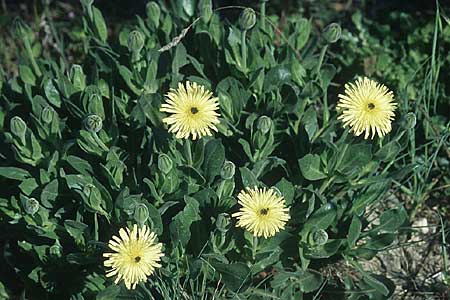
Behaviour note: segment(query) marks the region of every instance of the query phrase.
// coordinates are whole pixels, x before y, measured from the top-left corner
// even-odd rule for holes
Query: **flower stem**
[[[191,147],[191,142],[190,140],[186,140],[184,146],[185,144],[185,153],[187,157],[187,162],[189,166],[192,166],[193,164],[192,152]]]
[[[262,0],[261,2],[260,13],[260,19],[261,27],[262,31],[265,31],[265,23],[266,7],[266,0]]]
[[[254,262],[255,260],[257,251],[258,243],[258,238],[257,236],[253,236],[252,243],[252,258]]]
[[[242,67],[245,73],[247,73],[247,53],[246,36],[247,30],[243,30],[242,32],[241,39],[241,43]]]

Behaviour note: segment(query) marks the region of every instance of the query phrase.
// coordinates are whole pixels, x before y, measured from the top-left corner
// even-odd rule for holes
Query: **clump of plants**
[[[395,200],[386,205],[392,181],[399,181],[411,172],[411,166],[393,170],[392,163],[407,144],[415,119],[396,98],[396,89],[358,75],[336,95],[330,95],[329,87],[336,75],[336,67],[328,62],[328,50],[331,44],[340,42],[341,27],[332,23],[321,32],[313,31],[310,21],[298,15],[290,15],[282,29],[277,27],[278,17],[265,14],[265,1],[259,11],[241,7],[213,8],[210,1],[152,2],[147,3],[146,17],[137,17],[135,25],[123,28],[118,37],[110,37],[101,12],[88,0],[81,0],[85,60],[70,66],[56,56],[43,56],[27,50],[18,65],[19,77],[1,79],[0,129],[2,142],[0,218],[2,227],[1,292],[6,297],[17,295],[30,299],[309,299],[317,298],[384,299],[393,293],[393,285],[387,278],[364,270],[360,261],[371,259],[396,241],[399,227],[406,221],[405,209]],[[26,50],[38,42],[26,24],[17,21],[15,28]],[[228,20],[220,14],[229,9],[241,16],[236,20]]]

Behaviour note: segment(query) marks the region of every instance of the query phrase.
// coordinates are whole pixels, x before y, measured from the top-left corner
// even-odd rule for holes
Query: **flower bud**
[[[159,26],[159,22],[161,11],[161,10],[159,6],[156,2],[149,2],[146,6],[146,10],[148,18],[152,21],[153,25],[157,28]]]
[[[222,233],[226,233],[229,229],[231,225],[230,217],[229,214],[225,213],[222,213],[218,215],[216,222],[216,228]]]
[[[53,108],[49,106],[47,106],[42,110],[41,115],[41,119],[42,119],[44,123],[49,124],[53,121],[54,114],[55,112]]]
[[[102,129],[102,120],[100,116],[93,114],[91,114],[87,116],[83,121],[84,128],[88,131],[97,133],[98,132]]]
[[[141,225],[145,224],[149,217],[149,213],[148,209],[146,205],[142,203],[135,205],[134,216],[134,218],[136,222],[140,225]]]
[[[235,165],[233,162],[229,161],[225,161],[221,170],[221,178],[226,180],[229,179],[233,178],[233,177],[235,174]]]
[[[25,211],[27,214],[34,215],[39,209],[40,205],[38,201],[36,199],[32,198],[28,198],[25,203]]]
[[[323,35],[325,39],[328,43],[333,43],[337,42],[340,38],[341,34],[341,28],[339,24],[335,23],[330,23],[324,30]]]
[[[321,246],[325,244],[328,240],[328,235],[326,231],[322,229],[320,229],[310,233],[308,239],[309,237],[309,241],[310,245],[315,246]]]
[[[257,129],[263,134],[265,134],[269,132],[272,126],[272,121],[269,117],[265,116],[261,116],[258,120],[257,125]]]
[[[414,113],[411,112],[407,114],[405,118],[406,120],[406,128],[409,129],[413,129],[416,125],[416,117]]]
[[[139,53],[142,49],[144,45],[144,37],[141,32],[137,30],[134,30],[129,33],[128,40],[127,42],[129,51],[135,53]]]
[[[27,126],[26,124],[20,117],[16,116],[11,119],[10,124],[11,131],[13,134],[15,136],[20,139],[23,144],[25,143],[25,136],[27,128]]]
[[[251,8],[245,8],[241,13],[240,17],[239,18],[239,24],[242,30],[250,30],[255,25],[256,21],[256,16],[255,11]]]
[[[71,68],[69,74],[70,79],[74,87],[77,91],[81,91],[85,89],[86,85],[86,77],[81,66],[77,64],[73,64]]]
[[[158,156],[158,169],[165,174],[167,174],[172,170],[173,164],[172,159],[166,154],[163,153]]]

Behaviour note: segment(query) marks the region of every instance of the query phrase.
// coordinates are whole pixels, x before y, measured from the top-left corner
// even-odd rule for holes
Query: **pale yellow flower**
[[[192,136],[193,141],[206,135],[211,136],[213,130],[217,132],[217,128],[215,125],[219,123],[219,118],[220,114],[217,111],[219,108],[218,98],[212,97],[212,93],[203,86],[187,81],[185,86],[181,83],[178,84],[178,89],[172,89],[167,94],[165,99],[166,103],[162,104],[160,111],[169,113],[171,115],[163,119],[163,122],[169,125],[169,132],[175,132],[177,138],[188,138]]]
[[[355,83],[349,83],[345,85],[345,94],[338,94],[339,100],[337,108],[341,113],[338,119],[343,121],[344,127],[350,127],[350,132],[357,136],[363,133],[366,140],[369,136],[372,140],[376,133],[380,138],[390,132],[392,128],[391,123],[395,116],[394,112],[397,105],[394,101],[394,95],[387,87],[372,80],[365,77],[363,78],[358,78]]]
[[[102,255],[108,259],[104,262],[104,266],[111,268],[106,275],[107,277],[116,276],[115,283],[118,284],[120,280],[124,280],[125,286],[129,289],[134,289],[139,282],[145,282],[149,276],[153,273],[155,269],[161,267],[160,258],[165,255],[161,252],[162,244],[156,242],[156,234],[150,231],[150,229],[145,225],[140,228],[135,224],[132,230],[128,228],[119,230],[119,237],[113,236],[108,245],[110,249],[115,253],[105,253]]]
[[[256,187],[252,189],[248,188],[240,192],[238,196],[238,203],[242,206],[239,211],[233,214],[232,216],[238,218],[237,226],[242,227],[250,232],[257,237],[264,236],[264,238],[274,236],[276,233],[285,228],[285,224],[290,218],[289,213],[289,209],[285,207],[285,202],[284,198],[276,193],[274,189],[269,189],[263,188],[259,189]]]

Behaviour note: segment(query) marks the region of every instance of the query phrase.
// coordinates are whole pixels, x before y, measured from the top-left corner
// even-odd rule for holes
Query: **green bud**
[[[235,165],[233,162],[229,161],[225,161],[221,170],[221,175],[222,179],[226,179],[225,180],[233,178],[233,177],[235,174]]]
[[[163,153],[158,156],[158,169],[165,174],[167,174],[172,170],[173,164],[172,159],[167,155]]]
[[[321,246],[325,244],[328,240],[328,235],[326,231],[322,229],[320,229],[310,233],[308,237],[309,240],[309,244],[313,246]]]
[[[140,225],[141,225],[145,224],[149,217],[149,213],[148,209],[146,205],[142,203],[135,205],[134,216],[134,218],[136,222]]]
[[[98,132],[102,129],[102,120],[100,116],[93,114],[91,114],[87,116],[83,121],[84,128],[88,131],[97,133]]]
[[[25,211],[27,214],[34,215],[39,209],[40,205],[38,201],[36,199],[32,198],[28,198],[25,203]]]
[[[128,38],[127,43],[129,51],[135,53],[139,53],[142,49],[144,45],[144,37],[141,32],[137,30],[132,30],[134,31],[130,32]]]
[[[222,213],[218,215],[216,222],[216,228],[222,233],[226,233],[229,229],[231,225],[231,222],[229,214],[225,213]]]
[[[76,90],[81,91],[85,89],[86,85],[86,77],[81,66],[77,64],[73,64],[71,68],[69,74],[70,79],[73,85]]]
[[[409,129],[413,129],[416,125],[416,117],[414,113],[411,112],[407,114],[405,118],[406,120],[406,128]]]
[[[14,28],[16,35],[20,37],[22,39],[27,39],[31,42],[34,38],[34,34],[30,27],[21,19],[20,18],[16,18],[14,21]]]
[[[160,14],[161,14],[161,10],[159,6],[156,2],[149,2],[146,6],[146,10],[148,18],[150,19],[155,27],[158,28],[159,24]]]
[[[11,131],[13,134],[15,136],[20,139],[23,144],[25,144],[25,136],[27,128],[27,126],[26,124],[20,117],[16,116],[11,119],[10,124]]]
[[[241,13],[240,17],[239,18],[239,24],[242,30],[250,30],[255,25],[256,21],[256,15],[255,11],[251,8],[245,8]]]
[[[265,134],[269,132],[272,126],[272,121],[269,117],[265,116],[261,116],[258,120],[257,124],[257,128],[261,133]]]
[[[54,115],[55,112],[53,108],[49,106],[47,106],[42,110],[41,115],[41,119],[42,119],[44,123],[49,124],[52,122]]]
[[[338,41],[340,39],[341,35],[341,28],[339,24],[335,23],[331,23],[326,27],[325,28],[323,32],[323,35],[325,39],[328,43],[334,43]]]

